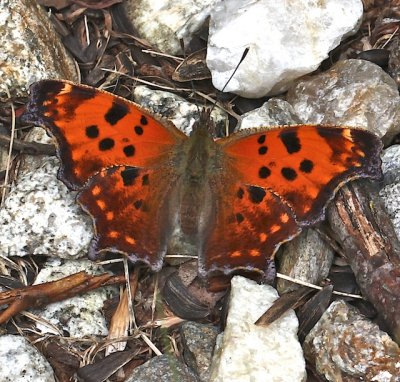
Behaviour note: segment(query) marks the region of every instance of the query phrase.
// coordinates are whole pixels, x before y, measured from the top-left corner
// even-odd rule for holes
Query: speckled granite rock
[[[393,79],[378,66],[365,60],[341,60],[328,71],[303,79],[288,90],[287,100],[293,107],[302,122],[309,123],[338,124],[348,126],[360,127],[368,130],[383,138],[384,142],[389,142],[400,130],[400,98],[396,84]]]
[[[319,285],[320,281],[324,280],[328,276],[332,263],[334,255],[333,249],[329,246],[319,233],[312,229],[307,229],[283,247],[279,259],[279,272],[293,278],[301,280]],[[278,279],[277,284],[277,288],[280,294],[288,292],[298,288],[300,285],[282,279]]]
[[[24,337],[12,335],[4,335],[0,337],[0,382],[55,382],[55,378],[51,366],[40,352],[27,341]]]
[[[183,354],[186,364],[192,368],[192,370],[196,371],[202,382],[209,382],[209,370],[212,356],[217,336],[219,332],[218,328],[211,325],[201,324],[194,322],[184,322],[181,326],[180,331],[182,343],[184,348],[183,350]]]
[[[330,381],[334,382],[341,381],[352,381],[400,382],[400,350],[398,346],[386,333],[379,330],[378,326],[365,318],[353,307],[340,300],[333,302],[306,338],[303,346],[306,357],[309,361],[315,364],[318,371]]]
[[[0,63],[0,94],[4,95],[7,89],[14,95],[21,96],[25,95],[29,84],[35,81],[46,78],[62,78],[77,81],[78,77],[75,64],[62,44],[60,38],[56,32],[46,11],[34,1],[28,0],[0,0]]]
[[[2,235],[0,235],[0,253],[4,256],[22,256],[36,254],[66,258],[78,258],[86,255],[90,240],[92,236],[92,225],[89,217],[84,214],[75,202],[75,193],[68,190],[64,184],[56,178],[58,162],[55,158],[48,158],[26,168],[26,172],[20,176],[8,195],[0,211],[0,225],[2,229]]]
[[[137,86],[134,90],[134,100],[140,105],[158,115],[160,115],[172,122],[175,126],[188,135],[190,134],[194,123],[199,119],[199,111],[201,107],[193,103],[188,102],[183,98],[170,92],[158,90],[153,90],[145,86]],[[211,114],[211,116],[216,126],[217,131],[224,131],[228,122],[227,119],[227,114],[219,108],[214,108]]]
[[[300,123],[300,120],[295,113],[293,107],[287,102],[278,98],[271,98],[260,107],[242,115],[237,129],[242,129],[258,127],[287,125]]]
[[[382,168],[384,175],[383,187],[380,191],[380,195],[390,216],[391,217],[398,237],[400,238],[400,145],[394,145],[383,151],[382,157]]]
[[[195,374],[184,364],[175,357],[163,354],[163,355],[154,357],[149,361],[138,367],[134,371],[126,380],[125,382],[194,382],[199,382],[199,380]]]

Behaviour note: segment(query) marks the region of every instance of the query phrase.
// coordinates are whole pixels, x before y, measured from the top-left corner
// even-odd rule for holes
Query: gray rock
[[[400,145],[394,145],[384,151],[382,157],[382,168],[384,175],[383,186],[379,193],[392,220],[398,237],[400,238]]]
[[[340,300],[333,302],[306,338],[303,346],[306,357],[310,362],[315,363],[318,372],[325,376],[328,381],[361,381],[400,382],[400,350],[397,344],[384,332],[380,330],[378,326],[365,318],[353,307]]]
[[[313,123],[332,124],[364,128],[383,138],[384,142],[389,142],[400,130],[400,98],[396,84],[393,79],[378,66],[365,60],[343,60],[327,71],[300,81],[288,91],[287,100],[293,107],[296,113],[304,123]]]
[[[43,355],[24,338],[24,337],[12,335],[4,335],[0,337],[0,382],[55,382],[55,379],[53,371],[50,365]]]
[[[143,107],[164,118],[171,122],[178,128],[186,134],[189,135],[195,122],[199,120],[199,113],[202,107],[193,103],[188,102],[183,98],[175,94],[166,91],[156,90],[152,90],[145,86],[137,86],[134,90],[134,100]],[[217,131],[225,131],[228,122],[226,113],[218,108],[214,108],[211,114],[211,117],[215,125]]]
[[[278,98],[271,98],[260,107],[242,115],[237,129],[253,128],[257,127],[274,126],[291,125],[299,123],[300,120],[295,113],[293,107],[287,102]]]
[[[1,0],[0,5],[0,60],[1,64],[0,71],[0,93],[3,97],[7,89],[10,91],[11,95],[24,96],[30,83],[46,78],[62,78],[77,81],[78,77],[75,64],[62,44],[59,36],[56,32],[46,11],[34,1],[26,0]]]
[[[250,98],[256,98],[268,95],[277,94],[286,90],[293,80],[315,70],[327,56],[330,51],[338,45],[343,37],[355,32],[362,16],[363,6],[361,0],[326,0],[322,2],[312,0],[300,1],[289,1],[246,0],[232,1],[220,1],[214,6],[211,14],[207,58],[207,65],[211,71],[214,86],[220,90],[224,87],[237,66],[246,47],[250,48],[249,52],[225,90]]]
[[[213,351],[219,330],[215,326],[197,323],[195,322],[184,322],[180,329],[181,338],[184,349],[183,354],[186,364],[192,368],[192,370],[196,371],[202,382],[209,382],[209,368],[210,368]]]
[[[157,356],[135,369],[125,382],[198,382],[199,380],[196,375],[184,364],[174,357],[169,355],[165,355]]]
[[[280,254],[280,262],[279,272],[293,278],[319,285],[320,281],[324,280],[328,276],[331,266],[333,260],[334,252],[327,244],[319,234],[319,233],[312,229],[306,229],[300,235],[284,245]],[[299,285],[282,279],[278,279],[277,288],[280,294],[288,292],[298,288]]]
[[[218,336],[217,343],[212,362],[210,382],[244,382],[287,381],[293,382],[306,380],[305,362],[303,357],[302,350],[297,338],[298,320],[293,310],[289,310],[282,317],[266,327],[256,326],[255,322],[272,304],[278,297],[276,290],[268,285],[259,285],[253,281],[236,275],[231,281],[231,289],[226,327],[224,333]]]

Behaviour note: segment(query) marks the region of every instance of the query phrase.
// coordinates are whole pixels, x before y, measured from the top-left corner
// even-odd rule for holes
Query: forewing
[[[235,134],[231,137],[216,141],[222,146],[231,166],[239,172],[239,177],[248,185],[258,186],[271,191],[276,195],[294,211],[296,219],[300,225],[307,226],[315,223],[323,218],[326,205],[340,186],[351,179],[365,177],[377,179],[381,177],[381,163],[379,154],[382,147],[381,141],[374,135],[365,130],[315,125],[299,125],[247,134],[243,133]]]
[[[31,96],[23,117],[24,120],[46,127],[57,140],[58,152],[62,163],[59,173],[59,178],[65,182],[70,188],[78,189],[84,185],[90,177],[106,167],[126,165],[151,168],[154,163],[158,164],[169,152],[187,137],[170,123],[157,120],[141,107],[118,96],[90,87],[57,80],[44,80],[31,85]]]

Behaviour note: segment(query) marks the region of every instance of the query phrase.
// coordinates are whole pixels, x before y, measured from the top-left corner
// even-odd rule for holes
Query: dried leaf
[[[329,305],[331,298],[333,289],[333,285],[329,285],[324,288],[318,292],[308,301],[300,308],[297,315],[299,320],[299,326],[298,335],[300,342],[303,342],[305,338],[309,332],[315,325],[318,321]]]
[[[172,79],[179,82],[184,82],[194,80],[194,81],[207,79],[211,78],[211,73],[206,64],[206,48],[201,50],[193,53],[186,58],[183,62],[179,64],[172,76]]]
[[[300,288],[285,294],[279,297],[273,304],[255,323],[256,325],[263,326],[267,326],[279,318],[290,309],[294,309],[303,304],[311,293],[315,291],[313,289],[306,287],[300,287]]]
[[[186,287],[182,282],[177,274],[173,273],[166,281],[161,293],[165,301],[173,313],[182,318],[190,320],[204,318],[209,314],[208,308],[197,299],[191,295]]]

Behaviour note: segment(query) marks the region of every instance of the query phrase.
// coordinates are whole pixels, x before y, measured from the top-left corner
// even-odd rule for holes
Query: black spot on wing
[[[141,126],[137,125],[134,127],[134,129],[136,134],[140,136],[141,135],[143,134],[143,128]]]
[[[267,146],[263,146],[259,147],[258,151],[259,155],[264,155],[266,154],[268,150]]]
[[[142,114],[140,121],[140,123],[144,126],[148,124],[148,122],[147,118],[143,115]]]
[[[126,167],[121,173],[122,181],[123,179],[123,184],[126,186],[130,186],[134,184],[135,183],[135,179],[139,176],[139,171],[137,168],[131,167]]]
[[[101,151],[105,151],[109,150],[113,148],[115,144],[115,142],[113,139],[109,138],[103,138],[99,143],[99,150]]]
[[[260,144],[264,144],[266,139],[266,135],[264,134],[262,135],[260,135],[257,140],[258,143]]]
[[[258,174],[260,178],[264,179],[270,176],[271,175],[271,171],[268,167],[264,166],[260,167]]]
[[[255,186],[250,186],[247,188],[249,193],[250,199],[253,203],[258,204],[262,202],[266,194],[266,191],[262,188]]]
[[[141,200],[138,200],[134,202],[134,206],[136,209],[140,209],[141,208],[143,204],[143,200],[139,199]]]
[[[283,168],[282,168],[281,172],[283,176],[286,180],[291,181],[295,180],[297,177],[297,172],[293,169],[289,167],[285,167]]]
[[[299,139],[296,131],[282,131],[279,135],[281,140],[289,154],[295,153],[300,151],[301,147],[300,141]]]
[[[305,159],[300,163],[300,165],[299,169],[304,173],[311,173],[314,167],[314,163],[311,160]]]
[[[123,148],[123,151],[126,157],[130,157],[134,156],[135,152],[135,147],[132,145],[128,145]]]
[[[98,137],[99,135],[99,130],[97,125],[91,125],[86,127],[86,136],[89,138],[93,139]]]
[[[244,190],[241,188],[239,188],[237,192],[237,197],[240,199],[242,199],[244,195]]]
[[[235,215],[237,223],[239,223],[239,224],[244,221],[244,218],[242,214],[240,213],[238,213]]]
[[[114,125],[128,114],[129,110],[128,106],[127,106],[116,100],[114,100],[112,105],[105,115],[105,119],[109,124]]]

